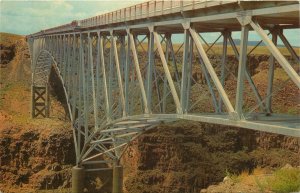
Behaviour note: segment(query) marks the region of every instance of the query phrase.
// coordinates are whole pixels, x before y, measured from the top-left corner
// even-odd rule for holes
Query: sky
[[[74,20],[79,20],[98,15],[115,10],[142,2],[137,0],[126,1],[122,0],[116,1],[111,0],[93,1],[64,1],[60,0],[56,1],[32,1],[26,0],[20,1],[4,0],[0,0],[0,31],[24,35],[40,31],[40,30],[49,28],[64,24],[69,23]]]
[[[107,0],[95,1],[87,0],[83,1],[73,0],[72,1],[68,0],[37,0],[33,1],[27,0],[18,1],[14,0],[0,0],[0,31],[3,32],[13,33],[22,35],[26,35],[40,31],[40,30],[49,28],[68,23],[74,20],[78,20],[102,14],[139,3],[146,0]],[[295,46],[300,46],[300,30],[287,30],[285,33],[290,43]],[[213,42],[219,35],[214,33],[210,33],[208,34],[204,34],[204,36],[208,42]],[[250,32],[249,36],[249,40],[254,41],[259,41],[260,39],[254,32]],[[234,39],[239,39],[241,34],[236,32],[232,34]],[[179,37],[174,40],[180,42],[181,42]],[[283,44],[280,40],[278,44]]]

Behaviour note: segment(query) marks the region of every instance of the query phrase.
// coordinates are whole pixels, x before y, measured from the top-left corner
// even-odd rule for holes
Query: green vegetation
[[[265,181],[263,181],[259,180],[257,176],[254,176],[255,183],[256,183],[261,193],[264,193],[266,189],[266,185],[267,186]]]
[[[8,91],[12,88],[12,84],[10,83],[7,84],[3,86],[5,87],[1,88],[0,86],[0,99],[2,99],[6,96],[5,95],[7,92]],[[4,100],[0,100],[0,109],[2,109],[4,104]]]
[[[296,192],[300,191],[300,170],[296,168],[282,168],[282,169],[275,171],[273,175],[268,181],[268,185],[273,192],[278,193],[283,193]]]
[[[226,168],[225,174],[226,172],[226,177],[229,177],[232,181],[233,183],[237,183],[241,182],[241,176],[237,174],[229,172]]]

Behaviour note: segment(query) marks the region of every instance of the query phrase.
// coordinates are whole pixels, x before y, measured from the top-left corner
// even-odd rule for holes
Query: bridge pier
[[[44,86],[36,86],[32,85],[32,107],[31,114],[32,118],[38,117],[40,115],[45,118],[45,117],[49,117],[50,111],[50,104],[49,91],[49,87],[48,85]]]
[[[74,166],[72,169],[72,193],[83,193],[84,187],[85,174],[85,170],[84,167],[80,166]]]
[[[121,164],[115,163],[113,167],[113,186],[112,193],[122,193],[123,191],[123,166],[119,165]]]

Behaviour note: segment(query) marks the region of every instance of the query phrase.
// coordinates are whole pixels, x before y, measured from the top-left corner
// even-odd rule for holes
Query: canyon
[[[289,164],[293,167],[300,167],[300,139],[298,138],[238,128],[195,122],[178,121],[171,123],[164,123],[144,133],[138,138],[130,143],[123,157],[121,162],[124,167],[124,193],[180,193],[184,192],[197,193],[211,185],[222,182],[227,173],[238,174],[246,171],[250,173],[258,167],[274,170]],[[51,117],[47,119],[30,119],[30,57],[24,37],[7,34],[1,34],[1,59],[0,148],[0,190],[5,193],[12,192],[35,192],[54,189],[69,192],[71,184],[71,169],[75,164],[75,154],[71,127],[68,119],[60,84],[56,76],[52,72],[51,99]],[[274,99],[274,111],[295,113],[300,114],[299,99],[299,90],[289,80]],[[251,65],[250,72],[259,89],[264,90],[266,84],[264,75],[268,64],[269,55],[254,55],[249,57]],[[93,173],[86,178],[86,192],[110,192],[111,173]],[[234,75],[237,71],[237,64],[233,56],[229,56],[229,62]],[[283,83],[285,79],[278,65],[276,65],[279,76],[275,77],[278,83]],[[193,77],[201,82],[206,83],[200,72],[194,72]],[[229,76],[225,85],[228,90],[234,89],[230,83],[235,80]],[[250,107],[253,101],[246,96],[245,100]],[[252,192],[259,191],[258,187],[253,187]],[[210,56],[212,60],[219,61],[215,56]],[[206,108],[204,104],[198,108]]]

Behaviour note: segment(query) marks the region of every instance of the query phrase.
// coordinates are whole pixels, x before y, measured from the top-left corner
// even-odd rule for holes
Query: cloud
[[[63,1],[65,0],[47,1],[43,0],[33,1],[26,0],[26,1],[0,1],[0,25],[1,31],[15,33],[24,35],[37,32],[43,29],[45,29],[71,22],[73,20],[78,20],[98,15],[121,8],[129,6],[136,3],[141,1],[117,1],[119,2],[109,0],[99,1]]]
[[[28,0],[21,1],[11,0],[0,0],[0,27],[1,31],[25,35],[37,32],[41,30],[53,27],[67,23],[69,23],[73,20],[78,20],[103,14],[115,10],[133,5],[144,1],[141,0],[122,1],[120,0],[101,0],[103,1],[87,0],[83,1],[77,0],[57,0],[53,1],[45,0],[34,0],[36,1]],[[294,30],[285,30],[286,36],[293,45],[300,46],[300,41],[299,39],[300,29]],[[218,37],[219,33],[207,33],[203,35],[208,42],[213,42]],[[254,32],[250,32],[249,37],[250,40],[261,40]],[[176,41],[182,42],[184,36],[176,35],[172,38]],[[240,32],[233,32],[233,38],[240,38]],[[223,41],[221,37],[219,41]],[[279,43],[282,44],[280,41],[279,39]]]

